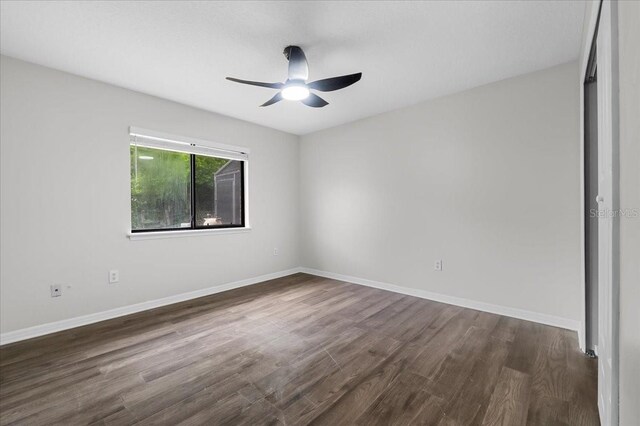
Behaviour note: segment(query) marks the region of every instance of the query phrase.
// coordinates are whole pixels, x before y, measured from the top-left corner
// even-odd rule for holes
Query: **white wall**
[[[579,87],[576,83],[577,61],[560,66],[521,76],[302,137],[300,152],[301,194],[301,232],[303,266],[403,286],[567,319],[575,322],[582,320],[579,125]],[[434,260],[443,259],[444,272],[433,272]]]
[[[298,266],[298,144],[295,136],[2,56],[1,61],[1,281],[0,290],[1,332],[6,332],[205,288]],[[250,207],[252,231],[239,234],[201,236],[131,242],[126,236],[130,226],[129,139],[127,128],[131,125],[250,148]],[[60,298],[51,299],[48,286],[54,283],[71,285]],[[121,283],[113,285],[107,284],[108,269],[119,269]],[[273,247],[279,247],[279,257],[273,257]]]
[[[620,209],[633,209],[640,210],[640,17],[640,2],[618,2],[618,14],[619,35],[618,39],[619,59],[619,95],[620,139],[619,143],[620,169]],[[619,326],[620,382],[620,426],[636,425],[640,416],[640,226],[640,217],[621,217],[620,222],[620,322]]]
[[[576,62],[504,81],[299,138],[266,128],[2,56],[1,63],[1,180],[2,184],[0,317],[3,333],[32,326],[89,314],[302,266],[379,281],[576,321],[580,320],[580,265],[578,101]],[[129,224],[129,125],[251,147],[250,200],[252,230],[248,233],[140,241],[126,239]],[[49,284],[69,284],[62,298],[49,298]],[[120,269],[121,283],[107,284],[107,270]],[[433,272],[433,260],[444,259],[444,272]],[[272,256],[274,246],[279,248],[279,257]]]

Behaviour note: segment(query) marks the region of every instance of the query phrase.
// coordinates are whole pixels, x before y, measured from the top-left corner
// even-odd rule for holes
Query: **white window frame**
[[[130,139],[129,144],[158,149],[195,154],[242,161],[244,177],[244,204],[243,208],[244,220],[244,227],[205,229],[174,230],[147,232],[133,232],[130,221],[128,237],[132,240],[142,240],[166,238],[243,233],[251,230],[249,218],[249,160],[250,148],[219,143],[201,139],[177,135],[131,126],[129,130]],[[129,203],[129,218],[131,218],[131,203]]]

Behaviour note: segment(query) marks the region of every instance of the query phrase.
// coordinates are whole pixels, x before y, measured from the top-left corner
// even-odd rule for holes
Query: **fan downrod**
[[[285,46],[283,53],[287,60],[289,61],[290,57],[290,53],[293,47],[294,48],[299,48],[299,46],[290,45],[286,47]]]

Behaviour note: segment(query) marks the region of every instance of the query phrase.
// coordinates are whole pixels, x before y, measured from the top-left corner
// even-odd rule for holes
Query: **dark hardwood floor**
[[[575,332],[299,273],[272,281],[2,347],[0,353],[0,423],[34,425],[222,424],[245,425],[275,424],[370,425],[414,424],[437,425],[598,425],[596,401],[596,362],[579,353]]]

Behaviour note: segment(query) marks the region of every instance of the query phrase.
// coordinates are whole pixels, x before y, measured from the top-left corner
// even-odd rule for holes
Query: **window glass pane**
[[[213,157],[201,156],[196,156],[195,161],[196,222],[196,227],[205,227],[229,225],[243,225],[242,198],[242,181],[243,161],[230,160]]]
[[[191,227],[191,186],[190,155],[188,154],[132,145],[130,149],[131,163],[131,190],[132,230],[187,228]]]

